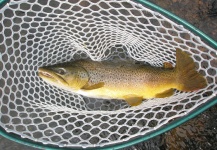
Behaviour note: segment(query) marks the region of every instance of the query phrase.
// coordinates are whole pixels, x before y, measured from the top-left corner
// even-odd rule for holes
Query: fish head
[[[52,66],[40,67],[38,70],[38,74],[42,79],[50,84],[54,85],[58,87],[67,88],[71,88],[75,90],[79,90],[81,88],[85,85],[86,85],[89,79],[89,77],[88,73],[83,67],[74,65],[56,65]]]

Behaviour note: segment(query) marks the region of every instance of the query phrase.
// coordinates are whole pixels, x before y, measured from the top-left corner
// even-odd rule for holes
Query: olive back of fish
[[[75,63],[80,65],[86,69],[89,75],[89,79],[88,83],[91,85],[98,84],[96,83],[104,82],[106,86],[116,90],[117,86],[119,90],[124,89],[128,90],[131,89],[136,89],[138,92],[139,88],[142,92],[147,85],[154,86],[158,87],[157,86],[163,82],[168,83],[166,82],[171,83],[171,81],[175,81],[175,77],[176,77],[174,70],[175,69],[168,69],[162,68],[143,65],[138,65],[128,63],[124,63],[102,62],[96,62],[90,61],[92,62],[84,61],[79,61]]]

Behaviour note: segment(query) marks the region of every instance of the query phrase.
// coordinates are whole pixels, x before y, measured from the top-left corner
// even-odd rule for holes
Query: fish
[[[173,95],[175,89],[181,91],[186,92],[190,92],[198,90],[206,87],[207,83],[206,79],[196,70],[195,64],[193,60],[188,53],[179,49],[176,49],[176,64],[175,68],[170,62],[164,62],[163,67],[156,67],[149,65],[136,64],[123,62],[103,61],[79,60],[71,62],[53,65],[49,66],[39,67],[38,72],[39,77],[43,79],[47,83],[52,85],[74,93],[93,98],[110,99],[117,99],[124,100],[131,106],[136,106],[142,103],[143,99],[158,98],[165,98]]]

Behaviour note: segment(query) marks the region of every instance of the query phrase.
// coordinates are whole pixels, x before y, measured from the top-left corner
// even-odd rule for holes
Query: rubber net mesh
[[[108,1],[104,0],[84,1],[73,0],[65,1],[26,0],[24,1],[12,1],[0,10],[0,118],[0,125],[8,132],[17,134],[24,138],[26,138],[46,144],[69,147],[87,147],[111,145],[123,142],[146,134],[157,129],[175,118],[183,116],[203,103],[216,96],[217,86],[217,58],[216,51],[208,46],[196,36],[181,26],[171,21],[160,14],[151,10],[140,4],[128,0]],[[173,96],[166,98],[149,99],[145,101],[140,105],[136,107],[129,107],[124,101],[118,100],[107,100],[93,99],[65,91],[47,84],[38,77],[37,73],[38,67],[70,61],[77,59],[91,59],[95,61],[107,60],[109,59],[114,60],[118,59],[149,64],[153,66],[162,66],[163,62],[171,62],[175,67],[175,56],[176,48],[179,48],[189,53],[194,60],[197,68],[200,73],[205,76],[209,84],[205,89],[194,92],[185,93],[177,91]]]

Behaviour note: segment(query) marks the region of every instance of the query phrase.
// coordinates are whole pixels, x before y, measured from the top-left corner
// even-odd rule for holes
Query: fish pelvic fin
[[[124,96],[124,100],[128,103],[128,105],[132,106],[136,106],[141,104],[142,103],[143,97],[132,94]]]
[[[177,85],[176,89],[180,90],[181,91],[187,91],[185,92],[195,91],[206,87],[207,86],[207,82],[205,78],[200,74],[196,70],[194,62],[192,58],[185,52],[179,49],[177,49],[176,52],[176,65],[175,70],[177,77]]]

